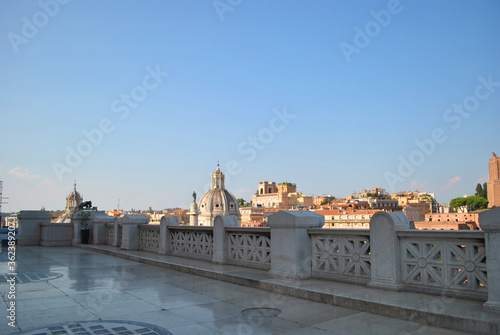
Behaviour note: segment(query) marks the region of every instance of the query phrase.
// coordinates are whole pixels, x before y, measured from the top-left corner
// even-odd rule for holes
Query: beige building
[[[500,206],[500,158],[493,152],[492,157],[489,161],[489,180],[487,184],[488,201],[489,201],[488,207],[491,208]]]
[[[275,182],[269,182],[265,181],[263,182],[259,182],[259,187],[257,193],[252,198],[252,202],[254,206],[260,207],[282,209],[287,210],[291,209],[308,208],[313,206],[313,197],[307,196],[300,192],[297,192],[296,184],[287,182],[286,181],[277,185]]]
[[[244,227],[256,227],[261,226],[264,221],[264,212],[263,214],[264,208],[262,207],[242,207],[241,209],[240,207],[241,219],[241,226]]]
[[[325,216],[325,224],[323,228],[350,229],[369,229],[370,225],[370,221],[373,215],[382,210],[357,210],[350,208],[346,210],[333,209],[335,210],[317,210],[313,212],[320,214]]]

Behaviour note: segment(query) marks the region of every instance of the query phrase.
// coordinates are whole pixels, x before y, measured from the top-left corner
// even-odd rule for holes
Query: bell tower
[[[489,181],[487,184],[488,201],[489,201],[488,208],[496,207],[500,207],[500,159],[493,151],[493,155],[489,162]]]
[[[212,190],[219,189],[225,189],[224,179],[225,179],[223,172],[220,169],[219,164],[218,162],[216,171],[212,173]]]

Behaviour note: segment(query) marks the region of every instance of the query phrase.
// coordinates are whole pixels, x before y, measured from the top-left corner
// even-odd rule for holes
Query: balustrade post
[[[113,217],[106,215],[104,211],[99,211],[94,214],[93,219],[93,230],[92,243],[98,245],[106,245],[106,223],[113,223],[114,219]]]
[[[231,215],[229,216],[217,216],[214,221],[213,234],[213,256],[212,261],[216,263],[225,264],[227,260],[227,247],[228,249],[227,235],[225,231],[225,227],[238,227],[239,223],[235,215]]]
[[[123,237],[122,235],[121,249],[129,250],[134,251],[139,249],[139,224],[149,224],[149,217],[142,215],[126,215],[120,219],[122,225]]]
[[[370,243],[371,265],[371,280],[368,286],[371,287],[393,290],[398,290],[402,288],[401,279],[401,261],[399,241],[397,237],[397,231],[406,230],[410,230],[410,223],[407,217],[401,212],[378,212],[370,219]]]
[[[479,224],[481,228],[485,233],[486,260],[487,268],[487,278],[488,300],[483,306],[486,309],[496,311],[500,311],[500,207],[496,207],[489,210],[479,213]]]
[[[160,241],[158,253],[166,255],[169,254],[170,247],[170,232],[168,227],[171,226],[180,226],[178,217],[167,217],[165,216],[161,218],[160,227]]]
[[[282,277],[302,279],[311,277],[311,255],[310,238],[308,232],[308,228],[322,228],[325,222],[324,216],[313,212],[305,211],[279,211],[269,217],[269,225],[271,232],[271,269],[268,273],[275,277]]]

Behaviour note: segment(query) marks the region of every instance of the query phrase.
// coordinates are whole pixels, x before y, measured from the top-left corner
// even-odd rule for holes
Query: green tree
[[[487,183],[484,183],[482,186],[479,182],[476,187],[476,191],[475,196],[479,196],[484,198],[487,199]]]
[[[240,207],[243,207],[245,203],[245,200],[242,198],[238,198],[237,201],[238,202]]]
[[[450,201],[450,206],[456,209],[457,208],[467,205],[466,204],[465,198],[461,197],[457,197],[459,198],[455,198]]]
[[[470,196],[466,198],[465,197],[466,203],[466,204],[470,206],[473,211],[481,209],[486,209],[488,205],[488,200],[481,196]]]
[[[488,200],[480,196],[468,196],[470,197],[462,198],[464,197],[455,198],[450,201],[450,206],[456,209],[461,207],[464,206],[470,206],[471,210],[473,211],[481,209],[486,209],[488,205]]]
[[[479,182],[476,187],[476,190],[475,195],[478,196],[482,196],[483,192],[483,189],[481,184]]]
[[[323,205],[325,205],[329,203],[329,201],[325,199],[326,200],[324,200],[320,203],[321,207]]]

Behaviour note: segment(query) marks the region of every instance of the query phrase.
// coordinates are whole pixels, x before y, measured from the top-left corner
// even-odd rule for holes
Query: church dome
[[[83,202],[83,198],[80,194],[76,189],[76,181],[74,185],[74,190],[67,196],[66,201],[66,211],[72,211],[76,210],[79,205]]]
[[[199,221],[199,225],[207,226],[212,225],[216,216],[221,215],[221,216],[234,215],[239,219],[241,217],[237,200],[234,195],[225,189],[224,178],[225,178],[223,173],[217,165],[217,170],[212,175],[212,187],[200,200],[198,204],[198,208],[200,212]]]

